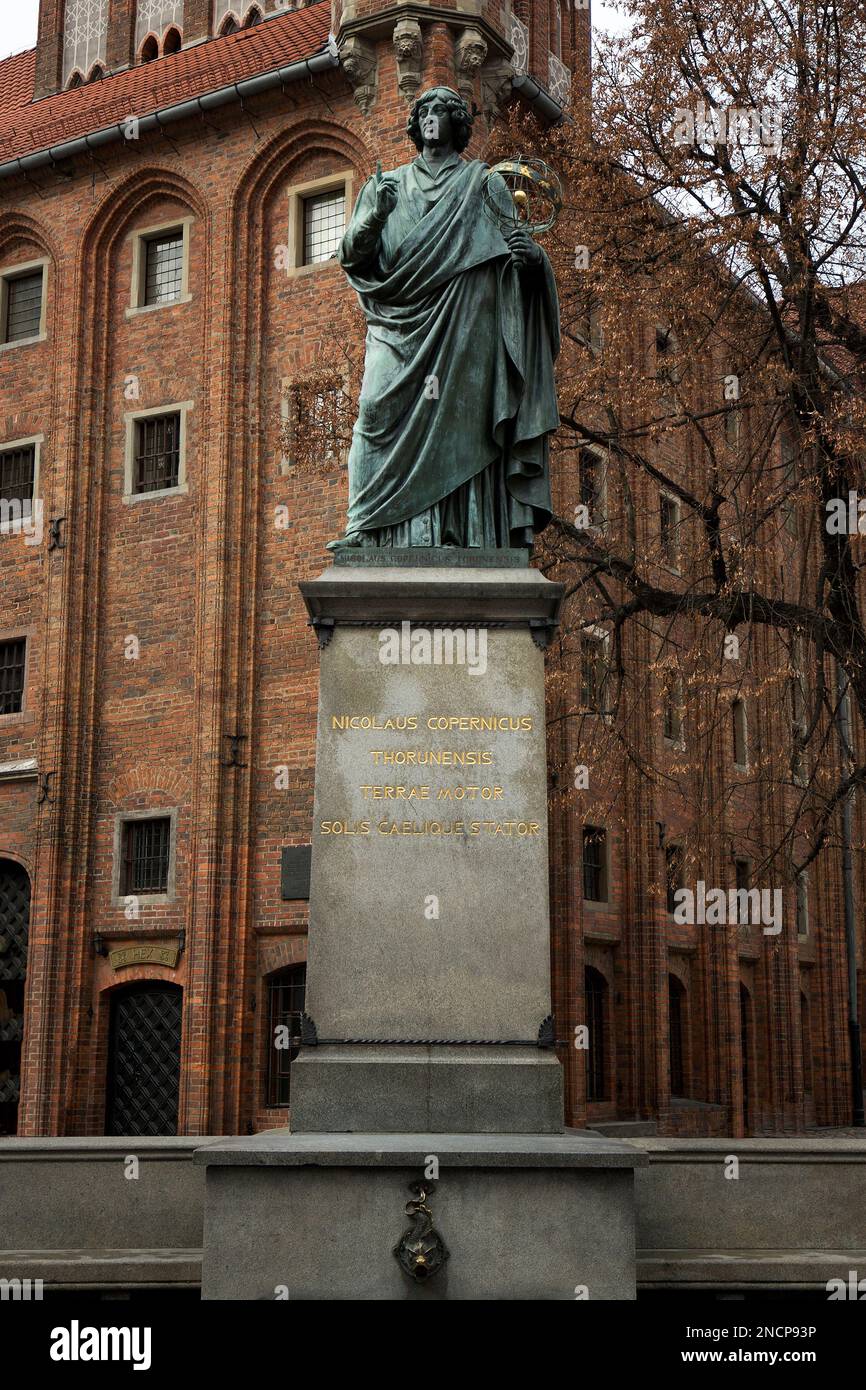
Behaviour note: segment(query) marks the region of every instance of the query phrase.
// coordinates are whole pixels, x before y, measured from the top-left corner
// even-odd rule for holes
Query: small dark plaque
[[[281,895],[283,900],[310,899],[311,858],[312,845],[288,846],[282,849],[281,870]]]

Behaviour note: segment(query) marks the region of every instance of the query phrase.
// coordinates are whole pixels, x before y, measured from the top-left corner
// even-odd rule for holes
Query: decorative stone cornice
[[[511,54],[511,46],[506,36],[483,17],[468,9],[446,8],[442,5],[422,3],[417,0],[407,0],[407,2],[388,5],[375,13],[358,17],[353,6],[345,7],[337,38],[342,41],[350,36],[361,36],[370,40],[392,39],[396,25],[403,21],[413,21],[419,25],[442,23],[461,32],[469,26],[477,30],[488,46],[489,55],[508,59]]]
[[[456,45],[455,58],[458,75],[458,87],[462,96],[471,104],[475,94],[476,80],[485,62],[489,46],[480,30],[475,25],[464,28]]]
[[[417,20],[405,18],[398,21],[393,32],[393,44],[397,61],[399,90],[404,99],[410,103],[415,99],[421,84],[423,67],[423,44],[421,27]]]
[[[378,61],[375,47],[359,35],[351,34],[340,43],[340,62],[352,86],[356,102],[365,115],[368,115],[375,101],[378,81]]]

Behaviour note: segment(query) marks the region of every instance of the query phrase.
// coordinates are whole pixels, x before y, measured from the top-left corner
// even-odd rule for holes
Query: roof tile
[[[6,161],[105,128],[133,116],[141,116],[316,54],[326,45],[330,26],[330,0],[318,0],[306,9],[275,16],[247,30],[210,40],[154,61],[36,102],[32,101],[36,49],[0,61],[0,161]]]

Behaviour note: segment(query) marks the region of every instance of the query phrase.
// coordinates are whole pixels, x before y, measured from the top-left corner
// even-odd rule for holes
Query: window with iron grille
[[[147,239],[144,246],[145,262],[145,283],[144,304],[150,306],[170,303],[180,298],[183,286],[184,246],[183,229],[176,229]]]
[[[133,476],[133,489],[135,493],[144,493],[172,488],[179,485],[181,414],[175,413],[150,417],[135,422],[135,450]]]
[[[306,965],[298,965],[281,970],[268,978],[268,1001],[267,1106],[284,1106],[289,1104],[291,1065],[300,1048],[301,1021],[305,1003]]]
[[[304,235],[303,264],[313,264],[328,261],[336,254],[345,231],[345,188],[340,188],[329,192],[304,199]]]
[[[676,893],[684,886],[684,852],[681,846],[673,845],[665,847],[666,882],[666,905],[669,913],[674,913],[677,907]]]
[[[4,326],[4,341],[8,343],[29,339],[39,335],[42,313],[43,272],[41,268],[35,272],[6,278],[6,320]]]
[[[602,828],[586,825],[583,829],[583,896],[585,900],[603,902],[607,899],[606,831]]]
[[[25,678],[26,638],[18,638],[0,643],[0,714],[9,714],[21,712],[23,705]]]
[[[32,503],[35,477],[35,444],[0,451],[0,499],[7,501],[18,501],[23,504]]]
[[[607,995],[607,983],[599,971],[589,966],[585,971],[585,994],[588,1036],[588,1045],[586,1057],[587,1075],[587,1100],[592,1103],[607,1100],[605,1034]]]
[[[581,636],[581,704],[586,709],[598,713],[606,713],[606,700],[608,671],[607,652],[607,641],[605,637],[586,633]]]
[[[123,824],[123,860],[121,880],[121,895],[158,894],[168,893],[171,853],[171,817],[159,817],[131,820]]]

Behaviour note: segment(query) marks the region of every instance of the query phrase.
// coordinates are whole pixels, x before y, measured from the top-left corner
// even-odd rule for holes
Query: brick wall
[[[4,184],[0,264],[49,259],[47,340],[0,354],[0,425],[5,439],[44,433],[42,486],[47,517],[65,516],[63,549],[27,548],[19,537],[0,537],[0,630],[32,634],[25,715],[0,725],[0,761],[37,756],[41,773],[53,771],[52,794],[38,805],[35,782],[0,783],[0,853],[23,861],[34,880],[21,1133],[99,1133],[103,1127],[110,995],[115,986],[136,978],[172,979],[184,987],[180,1128],[185,1134],[239,1132],[284,1120],[264,1107],[266,977],[305,956],[306,904],[280,898],[280,850],[310,840],[318,665],[297,584],[322,570],[326,542],[342,531],[347,488],[339,460],[312,476],[284,471],[276,421],[283,381],[311,367],[333,339],[358,343],[355,299],[334,262],[292,277],[275,268],[275,249],[287,241],[290,190],[323,174],[351,169],[357,189],[378,160],[392,167],[412,156],[392,44],[378,39],[378,100],[364,116],[340,71],[259,98],[245,115],[235,105],[128,146],[108,145],[67,179],[50,172]],[[651,1116],[675,1132],[790,1128],[847,1121],[844,949],[839,937],[839,867],[830,861],[815,886],[812,938],[773,949],[754,935],[714,937],[674,924],[665,910],[656,820],[681,833],[676,806],[627,775],[610,835],[610,901],[590,911],[582,901],[580,821],[560,782],[551,791],[552,955],[558,1035],[568,1041],[585,1018],[584,971],[591,964],[608,980],[611,1095],[601,1107],[586,1108],[585,1055],[564,1046],[568,1123]],[[112,899],[114,826],[118,813],[176,809],[179,827],[175,900],[130,922]],[[189,401],[188,493],[129,504],[122,499],[125,416],[129,410]],[[190,302],[129,316],[134,231],[183,217],[190,222]],[[671,970],[687,989],[692,1110],[671,1107],[666,992]],[[96,931],[115,945],[187,937],[177,970],[139,966],[117,972],[93,950]],[[454,81],[452,28],[439,19],[425,28],[425,83]],[[753,1097],[743,1117],[739,983],[751,992]],[[50,90],[56,55],[52,3],[44,1],[36,92]],[[556,506],[570,516],[577,496],[572,456],[554,454]],[[580,760],[580,743],[570,726],[553,724],[550,764],[567,770]],[[805,1091],[799,999],[801,984],[809,996],[813,1031],[811,1092]],[[184,38],[205,32],[207,6],[188,0]],[[532,7],[537,53],[549,42],[546,0]],[[637,668],[649,664],[648,637],[635,632],[627,656]],[[649,492],[639,510],[648,547],[658,503]],[[719,793],[730,775],[721,741],[712,756]],[[647,753],[658,752],[659,731],[646,720],[640,731]],[[229,735],[241,735],[239,766],[229,766]],[[754,810],[744,789],[731,826]],[[482,154],[487,131],[479,121],[470,155]],[[635,343],[636,363],[648,350],[650,327]],[[130,634],[140,641],[137,661],[124,654]],[[768,836],[786,808],[766,811]],[[273,524],[279,506],[288,507],[289,527]],[[496,23],[498,4],[482,9]]]

